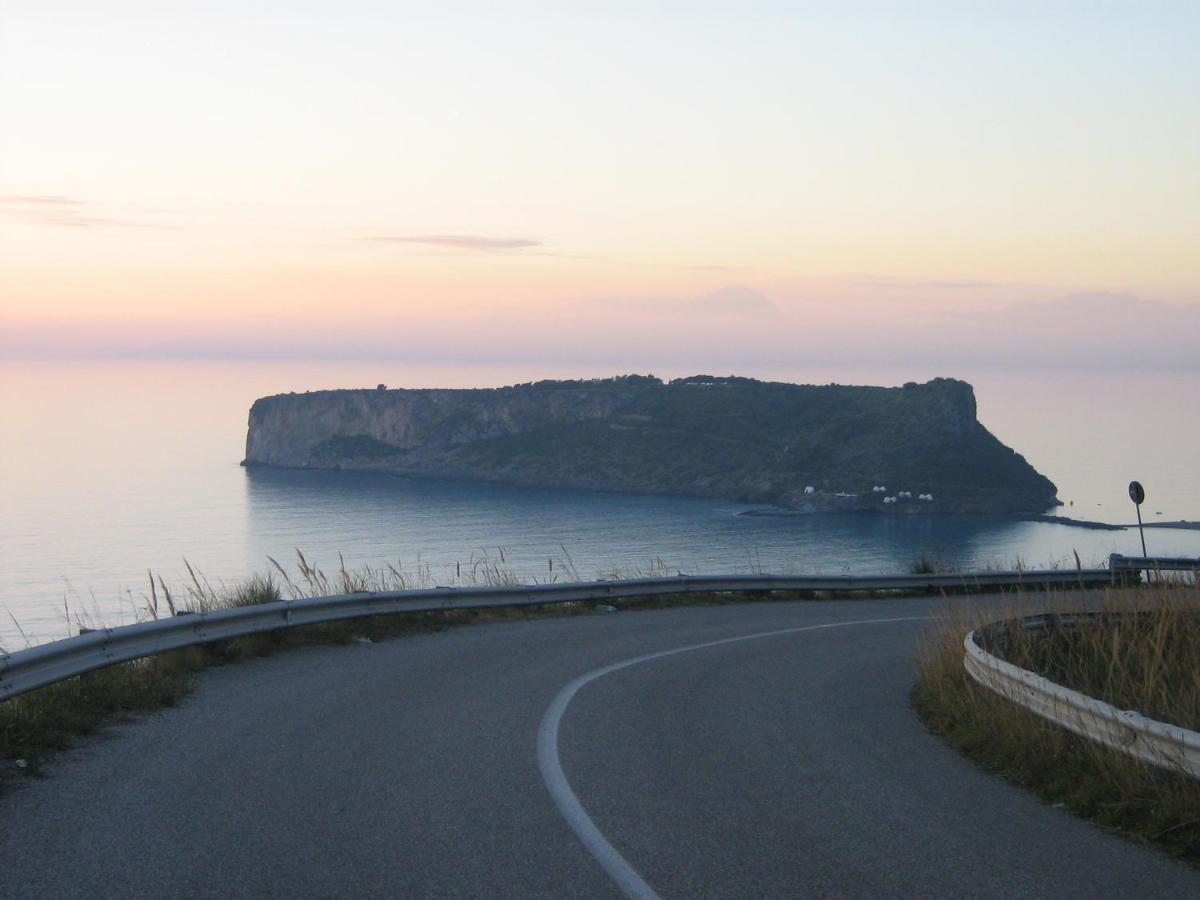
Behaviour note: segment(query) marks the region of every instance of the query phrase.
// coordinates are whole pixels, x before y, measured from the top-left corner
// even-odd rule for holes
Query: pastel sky
[[[831,363],[868,353],[875,358],[1200,366],[1200,7],[1198,2],[626,3],[189,2],[183,0],[5,0],[0,10],[0,354],[7,356],[166,356],[652,361],[727,367],[802,353]]]

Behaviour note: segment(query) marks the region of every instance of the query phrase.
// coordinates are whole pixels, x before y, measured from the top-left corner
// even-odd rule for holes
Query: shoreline
[[[1137,523],[1117,524],[1092,521],[1060,516],[1046,515],[1013,516],[1024,521],[1043,522],[1096,530],[1126,530],[1139,528]],[[1163,529],[1200,531],[1200,521],[1180,520],[1162,522],[1142,522],[1142,527],[1146,529]]]
[[[760,517],[797,517],[829,514],[844,515],[848,514],[913,515],[929,516],[948,515],[943,511],[922,511],[887,513],[874,509],[823,510],[797,510],[767,507],[757,507],[738,512],[737,516]],[[1006,517],[1001,514],[994,517],[1030,522],[1060,525],[1090,530],[1121,531],[1138,528],[1137,524],[1115,524],[1047,514],[1012,514]],[[1200,531],[1200,521],[1177,520],[1166,522],[1142,523],[1145,529],[1162,529]],[[960,515],[994,515],[986,513],[949,513]]]

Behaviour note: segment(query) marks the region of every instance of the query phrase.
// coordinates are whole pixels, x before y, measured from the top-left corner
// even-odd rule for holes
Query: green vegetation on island
[[[701,375],[665,382],[648,375],[581,381],[545,381],[495,389],[459,390],[348,390],[279,395],[256,400],[250,412],[245,465],[362,470],[623,492],[722,498],[804,512],[833,511],[1039,513],[1056,504],[1056,487],[978,423],[973,389],[966,382],[943,378],[891,388],[834,385],[816,386]]]

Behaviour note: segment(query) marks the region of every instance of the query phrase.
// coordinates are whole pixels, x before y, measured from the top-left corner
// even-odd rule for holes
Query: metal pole
[[[1137,512],[1137,517],[1143,553],[1143,558],[1148,556],[1146,549],[1142,519],[1140,513],[1140,505],[1135,504],[1135,509]]]
[[[1138,526],[1144,560],[1148,555],[1146,549],[1144,533],[1144,529],[1140,512],[1140,507],[1145,498],[1145,491],[1141,483],[1135,480],[1130,482],[1128,489],[1129,497],[1134,503],[1137,514]]]

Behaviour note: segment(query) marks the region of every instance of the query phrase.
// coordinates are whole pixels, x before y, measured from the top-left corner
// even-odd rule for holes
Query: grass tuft
[[[225,595],[225,601],[222,605],[228,608],[239,608],[278,602],[283,598],[271,575],[266,575],[255,575]]]
[[[910,573],[920,575],[943,574],[952,574],[958,569],[946,560],[922,552],[913,561],[910,567]]]

